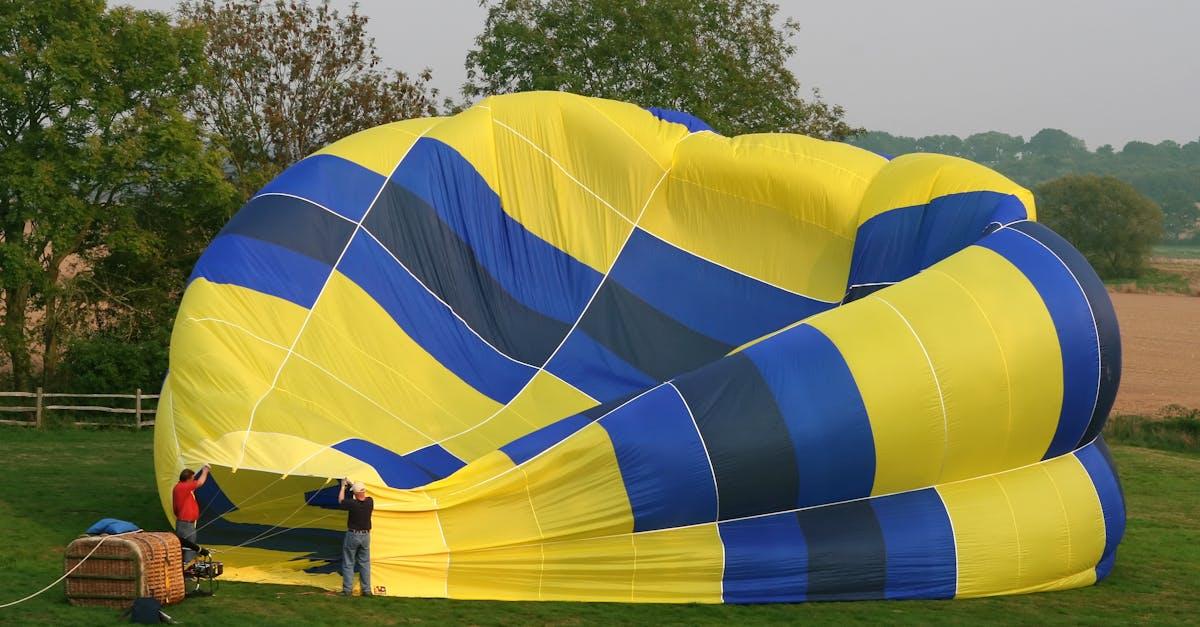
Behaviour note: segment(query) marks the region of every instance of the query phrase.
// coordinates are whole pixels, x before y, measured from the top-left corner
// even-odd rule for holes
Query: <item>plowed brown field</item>
[[[1123,374],[1113,413],[1152,415],[1166,405],[1175,404],[1200,409],[1200,297],[1154,294],[1111,293],[1112,298],[1119,320],[1123,353]]]

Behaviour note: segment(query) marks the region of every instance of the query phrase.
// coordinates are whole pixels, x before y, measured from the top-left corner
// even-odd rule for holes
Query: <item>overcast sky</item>
[[[903,135],[960,134],[997,130],[1027,137],[1044,127],[1060,128],[1085,139],[1091,148],[1110,142],[1119,148],[1130,139],[1192,141],[1200,137],[1200,0],[903,0],[781,0],[781,14],[796,18],[802,26],[791,67],[805,87],[819,87],[827,101],[846,106],[850,123]],[[438,89],[455,95],[465,77],[464,56],[482,26],[485,10],[474,0],[411,1],[358,0],[385,64],[409,72],[430,66]],[[164,0],[124,0],[140,8],[170,9],[175,3]],[[349,6],[350,0],[334,0],[337,7]]]

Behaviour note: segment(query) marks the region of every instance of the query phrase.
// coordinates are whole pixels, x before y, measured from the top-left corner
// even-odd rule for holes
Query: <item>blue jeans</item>
[[[351,594],[353,590],[355,565],[357,565],[361,582],[361,589],[364,596],[372,595],[372,589],[370,585],[370,534],[348,531],[345,535],[342,552],[342,563],[341,568],[343,581],[342,588],[343,594]]]

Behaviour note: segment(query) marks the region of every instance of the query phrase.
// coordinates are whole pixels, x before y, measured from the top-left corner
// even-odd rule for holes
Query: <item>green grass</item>
[[[1160,416],[1152,417],[1124,415],[1112,416],[1106,426],[1106,434],[1109,439],[1126,444],[1181,452],[1200,453],[1200,410],[1186,408],[1178,405],[1165,407]]]
[[[1176,273],[1148,266],[1140,277],[1134,278],[1116,278],[1104,280],[1105,284],[1119,291],[1127,291],[1165,293],[1174,293],[1191,294],[1191,289],[1187,277]]]
[[[167,611],[186,624],[236,625],[455,624],[502,625],[551,624],[664,624],[817,622],[825,624],[1013,622],[1017,623],[1194,622],[1200,611],[1195,585],[1200,579],[1200,455],[1118,445],[1114,449],[1128,502],[1130,524],[1111,577],[1099,585],[1072,591],[962,601],[817,603],[794,605],[732,606],[476,602],[390,598],[371,599],[330,597],[310,588],[225,582],[213,598],[191,599]],[[122,431],[39,431],[0,427],[0,605],[38,589],[62,573],[62,552],[67,543],[96,519],[107,516],[130,520],[150,529],[167,527],[152,480],[152,434]],[[119,623],[116,610],[74,607],[66,604],[61,584],[41,596],[16,607],[0,610],[0,623],[23,624],[98,625]]]

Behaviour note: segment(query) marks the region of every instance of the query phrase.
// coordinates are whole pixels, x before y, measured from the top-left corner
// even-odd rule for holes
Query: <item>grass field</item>
[[[815,603],[796,605],[732,606],[474,602],[393,598],[333,598],[311,588],[225,582],[213,598],[192,599],[167,609],[180,622],[197,625],[475,624],[479,625],[670,624],[813,622],[828,624],[867,623],[958,623],[972,621],[1057,624],[1111,622],[1195,623],[1200,613],[1196,582],[1200,582],[1200,454],[1117,445],[1113,447],[1128,501],[1129,526],[1111,577],[1099,585],[1073,591],[963,601]],[[0,427],[0,605],[44,586],[62,573],[62,553],[67,543],[98,518],[110,516],[133,521],[148,529],[167,528],[152,480],[152,434],[114,431],[39,431]],[[41,596],[13,608],[0,609],[0,624],[102,625],[119,623],[116,610],[74,607],[66,604],[61,584]],[[1144,442],[1158,443],[1141,428],[1131,428],[1131,432],[1146,435]]]

